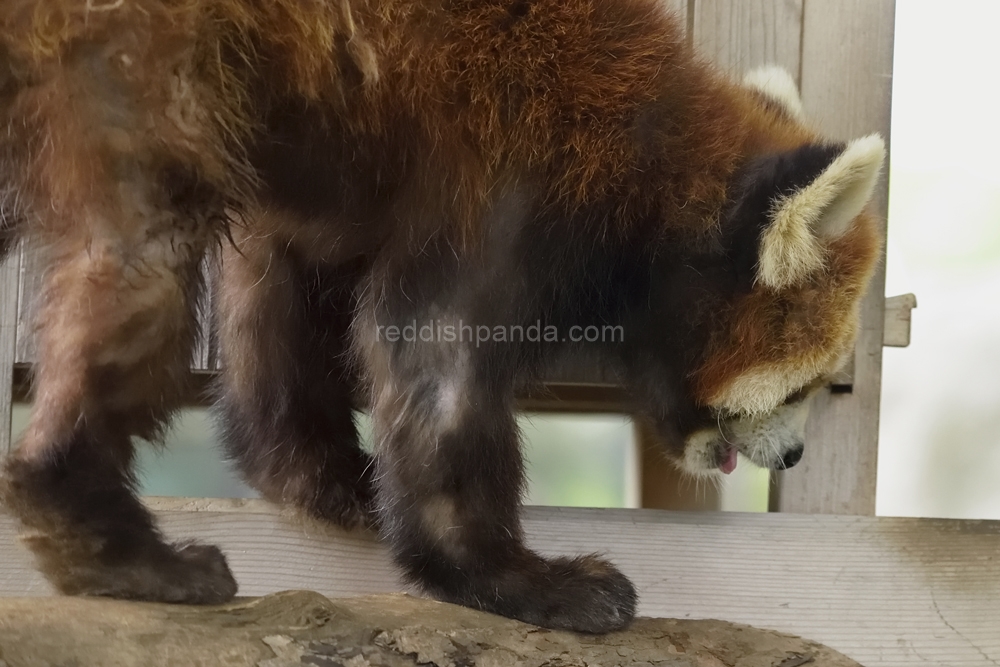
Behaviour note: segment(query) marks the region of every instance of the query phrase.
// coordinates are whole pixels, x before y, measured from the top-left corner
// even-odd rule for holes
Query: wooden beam
[[[874,515],[875,501],[882,351],[884,336],[884,263],[880,265],[861,307],[861,327],[854,357],[852,385],[825,391],[815,398],[806,434],[805,456],[795,468],[778,476],[772,508],[788,512]],[[806,116],[831,138],[845,140],[878,131],[889,142],[894,22],[894,0],[810,0],[804,4],[802,41],[801,90]],[[884,175],[874,196],[874,209],[884,222],[887,211],[887,180]]]
[[[22,244],[20,251],[20,281],[16,303],[16,344],[15,363],[29,363],[35,359],[35,342],[33,334],[33,305],[37,301],[36,297],[40,291],[42,275],[37,254],[27,251]]]
[[[684,618],[715,618],[798,634],[826,644],[869,667],[937,664],[953,667],[997,665],[1000,654],[1000,522],[777,514],[693,513],[646,510],[595,510],[533,507],[524,510],[526,532],[531,546],[547,554],[605,553],[633,579],[641,592],[641,615]],[[194,538],[223,546],[245,595],[260,595],[284,589],[311,589],[332,597],[403,590],[383,546],[370,534],[345,532],[292,518],[261,501],[149,499],[167,535],[174,539]],[[0,516],[0,596],[49,595],[49,588],[31,568],[29,555],[14,539],[12,518]]]
[[[608,384],[588,383],[566,383],[556,381],[518,396],[518,408],[524,411],[540,412],[625,413],[629,402],[625,393],[620,387]],[[192,370],[187,381],[188,390],[185,402],[186,407],[204,407],[210,405],[210,387],[216,376],[216,371],[200,371]],[[30,365],[17,363],[13,368],[13,402],[31,402]]]

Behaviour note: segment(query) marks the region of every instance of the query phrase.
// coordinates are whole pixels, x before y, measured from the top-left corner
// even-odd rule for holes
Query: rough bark
[[[400,595],[331,600],[313,592],[293,591],[211,607],[199,607],[127,602],[107,599],[45,598],[0,600],[0,667],[123,667],[196,666],[299,667],[306,665],[329,667],[392,667],[422,665],[437,667],[572,666],[651,665],[670,667],[855,667],[859,664],[819,644],[776,632],[711,620],[638,619],[629,630],[600,637],[550,631],[456,606]]]

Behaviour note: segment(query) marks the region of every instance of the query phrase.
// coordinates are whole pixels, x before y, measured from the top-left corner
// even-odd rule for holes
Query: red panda
[[[882,243],[867,205],[885,155],[877,135],[836,144],[808,129],[791,78],[773,70],[754,74],[743,86],[730,82],[692,55],[678,22],[655,0],[109,0],[7,0],[0,10],[0,252],[20,241],[36,256],[43,280],[35,314],[34,404],[30,424],[3,468],[0,497],[25,528],[40,569],[62,593],[209,604],[232,598],[237,585],[219,549],[205,544],[167,544],[134,493],[133,439],[159,436],[183,395],[203,284],[199,264],[211,255],[218,271],[217,328],[223,367],[215,394],[225,449],[241,474],[266,497],[343,526],[377,525],[405,576],[439,598],[553,628],[599,633],[624,627],[634,615],[637,591],[613,565],[596,556],[546,559],[525,547],[518,514],[524,475],[513,412],[515,391],[539,380],[557,357],[596,359],[620,380],[638,411],[654,423],[667,453],[694,475],[732,471],[738,451],[765,467],[786,468],[801,458],[806,397],[852,347],[860,303]],[[373,458],[360,449],[352,410],[370,407],[377,441]],[[619,332],[610,339],[570,336],[589,329]],[[534,324],[546,337],[523,335]]]

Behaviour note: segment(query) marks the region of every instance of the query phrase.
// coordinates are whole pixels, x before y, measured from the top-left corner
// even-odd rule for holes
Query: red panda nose
[[[800,443],[793,448],[787,451],[782,457],[781,466],[782,469],[789,469],[796,465],[802,458],[804,451],[804,444]]]

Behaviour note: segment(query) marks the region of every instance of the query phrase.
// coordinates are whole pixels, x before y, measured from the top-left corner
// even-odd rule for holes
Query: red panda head
[[[836,371],[853,344],[860,304],[881,245],[872,219],[865,210],[884,158],[884,143],[876,134],[841,145],[811,145],[785,154],[758,158],[750,184],[730,213],[734,217],[754,216],[761,220],[753,288],[735,301],[727,329],[715,333],[707,355],[694,376],[698,401],[727,414],[753,416],[770,412],[794,392],[823,375]]]
[[[715,318],[705,350],[689,376],[694,402],[713,416],[714,422],[687,433],[681,465],[690,472],[731,471],[739,450],[761,466],[780,469],[794,465],[802,455],[804,430],[810,392],[841,367],[852,350],[858,326],[859,308],[883,243],[873,216],[866,210],[885,158],[884,141],[876,134],[843,143],[806,143],[794,149],[763,153],[749,158],[729,183],[729,204],[721,219],[722,234],[731,233],[730,245],[747,254],[745,287],[728,300],[724,316]],[[765,104],[777,106],[788,121],[798,124],[802,110],[790,76],[773,71],[751,75],[749,83]]]

